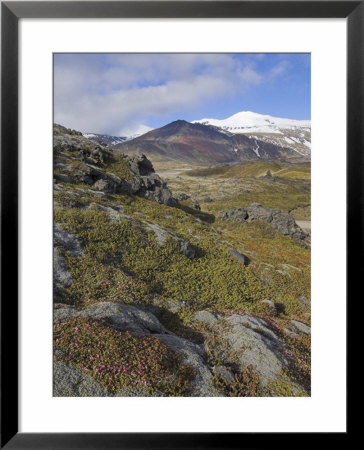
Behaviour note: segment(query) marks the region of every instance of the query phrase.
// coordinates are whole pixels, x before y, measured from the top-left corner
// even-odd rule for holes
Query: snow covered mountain
[[[129,136],[114,136],[105,134],[91,133],[83,133],[83,136],[91,140],[104,144],[109,147],[111,147],[136,138],[147,132],[152,128],[142,125],[138,128],[137,133]]]
[[[83,136],[89,139],[106,145],[109,147],[119,144],[129,139],[127,137],[113,136],[103,134],[91,133],[84,133]]]
[[[303,156],[309,156],[311,153],[311,122],[308,120],[299,120],[279,118],[268,115],[264,115],[248,111],[243,111],[225,119],[204,119],[196,120],[192,122],[216,127],[229,134],[244,134],[252,139],[256,139],[282,147],[290,148]]]
[[[264,133],[283,134],[282,130],[289,129],[298,129],[296,128],[310,129],[311,126],[310,121],[304,120],[298,120],[278,118],[268,115],[264,115],[248,111],[242,111],[226,119],[218,120],[220,119],[202,119],[193,121],[193,123],[199,123],[207,125],[212,125],[231,132],[234,133]]]

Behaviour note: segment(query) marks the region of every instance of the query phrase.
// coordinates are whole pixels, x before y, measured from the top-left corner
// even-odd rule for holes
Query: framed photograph
[[[187,1],[81,2],[13,2],[1,2],[2,62],[1,177],[2,200],[1,399],[1,446],[5,448],[231,448],[257,446],[283,438],[282,433],[298,433],[303,440],[334,432],[338,439],[347,439],[347,299],[360,277],[362,223],[363,69],[363,37],[364,7],[362,2]]]

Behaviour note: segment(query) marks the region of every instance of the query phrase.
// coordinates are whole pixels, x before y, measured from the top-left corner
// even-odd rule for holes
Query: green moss
[[[233,261],[227,252],[219,251],[221,249],[216,249],[216,253],[212,254],[210,249],[204,256],[193,261],[187,261],[183,258],[176,258],[175,262],[167,268],[165,274],[164,295],[181,301],[185,300],[195,307],[195,309],[205,309],[209,307],[222,308],[240,308],[247,304],[253,303],[263,299],[265,295],[265,291],[260,282],[254,276],[249,269]]]
[[[278,209],[289,212],[293,209],[300,207],[300,208],[310,206],[310,187],[309,182],[305,182],[301,181],[298,185],[290,180],[280,180],[280,182],[275,184],[262,181],[258,188],[251,190],[245,190],[232,198],[230,197],[225,197],[203,205],[207,212],[214,212],[251,204],[255,202],[262,204],[262,207]]]
[[[282,169],[274,174],[275,176],[296,179],[306,179],[310,180],[311,178],[311,167],[309,166],[304,166],[300,165],[298,166],[290,167]]]
[[[288,356],[289,363],[284,370],[284,374],[291,380],[300,386],[302,386],[309,395],[311,391],[311,337],[308,335],[300,335],[293,339],[289,338],[288,336],[282,337],[286,342],[290,349]]]
[[[175,353],[155,337],[149,336],[134,337],[127,332],[121,332],[110,328],[100,321],[91,320],[86,318],[79,318],[56,324],[54,328],[54,347],[62,351],[65,355],[64,359],[68,362],[75,365],[81,370],[89,374],[111,392],[115,393],[124,387],[142,386],[151,394],[160,393],[166,396],[182,396],[189,387],[189,383],[194,377],[194,372],[189,366],[181,364],[181,357]]]
[[[101,168],[107,172],[108,173],[112,173],[116,175],[120,178],[122,179],[129,180],[133,178],[133,176],[128,168],[126,160],[121,156],[116,154],[113,154],[106,162],[101,165]]]
[[[178,242],[172,239],[168,240],[163,247],[159,246],[153,233],[147,233],[136,225],[126,220],[115,223],[110,222],[108,214],[103,211],[81,211],[77,209],[55,210],[55,220],[62,223],[68,231],[79,236],[87,253],[99,264],[111,266],[131,275],[138,281],[149,287],[150,291],[178,301],[187,301],[194,310],[202,309],[210,306],[227,308],[240,308],[263,299],[267,294],[266,290],[250,270],[233,259],[227,249],[221,247],[208,237],[192,242],[197,250],[197,257],[192,261],[180,253]],[[80,279],[82,270],[76,273],[77,262],[73,266],[75,280]],[[80,291],[79,298],[84,297],[84,291]],[[78,298],[74,293],[72,298]],[[81,286],[84,280],[78,284]]]
[[[311,167],[307,164],[290,164],[286,162],[284,164],[270,161],[255,161],[253,162],[246,162],[246,163],[212,167],[199,169],[189,170],[184,174],[193,177],[207,177],[232,178],[260,177],[266,175],[267,171],[270,170],[271,174],[276,177],[303,179],[310,179],[311,173]]]
[[[278,397],[303,397],[308,395],[304,391],[293,386],[291,381],[283,372],[278,378],[270,383],[266,389],[269,396]]]
[[[198,177],[204,177],[219,176],[220,178],[253,177],[265,175],[268,170],[270,170],[272,174],[281,170],[281,166],[277,163],[273,162],[265,162],[260,161],[258,162],[247,162],[242,164],[238,164],[221,166],[217,166],[213,167],[187,171],[185,174],[189,176]]]
[[[310,250],[302,247],[294,240],[275,231],[267,224],[257,221],[252,223],[220,222],[218,228],[237,250],[247,254],[252,257],[251,271],[259,278],[266,289],[266,297],[275,302],[281,315],[300,320],[307,311],[298,299],[302,296],[311,298],[310,273]],[[265,313],[264,305],[256,303],[253,311]],[[285,268],[284,264],[289,264],[292,268]]]
[[[212,232],[209,224],[196,221],[195,217],[179,209],[166,207],[137,197],[117,194],[108,197],[112,202],[123,204],[125,213],[139,219],[137,212],[144,214],[143,220],[156,223],[180,238],[188,240],[196,248],[198,258],[191,260],[180,254],[177,241],[170,240],[161,248],[156,241],[153,232],[148,232],[125,219],[116,224],[111,222],[107,213],[103,211],[81,211],[76,208],[55,211],[55,222],[62,222],[69,231],[76,234],[82,239],[85,249],[97,263],[110,266],[132,276],[135,281],[149,287],[142,292],[141,299],[154,292],[170,299],[188,302],[193,310],[213,307],[222,310],[230,309],[234,310],[243,309],[256,312],[267,313],[260,301],[268,297],[279,306],[280,313],[287,317],[301,319],[306,311],[298,299],[301,295],[310,298],[310,251],[301,247],[293,240],[276,232],[266,224],[257,222],[242,224],[234,222],[219,222],[215,225],[230,245],[217,242],[216,234]],[[250,257],[252,262],[249,268],[237,263],[227,250],[231,246]],[[96,201],[104,204],[108,200],[95,197],[83,197],[85,202]],[[288,263],[298,269],[283,270],[282,265]],[[74,276],[76,280],[82,275],[78,274]],[[78,298],[85,296],[83,291]],[[77,298],[74,292],[71,298]],[[106,299],[110,296],[105,292]],[[82,282],[88,282],[85,277]]]
[[[80,306],[87,306],[94,303],[110,301],[126,304],[141,304],[150,303],[151,298],[150,293],[150,287],[118,269],[112,266],[101,263],[94,259],[89,254],[79,257],[74,257],[68,256],[67,263],[74,281],[71,286],[63,294],[64,302]]]

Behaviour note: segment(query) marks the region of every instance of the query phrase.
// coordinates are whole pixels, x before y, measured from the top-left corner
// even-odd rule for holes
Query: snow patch
[[[303,142],[304,145],[310,148],[311,148],[311,142],[310,142],[306,140]]]
[[[285,136],[284,139],[287,143],[291,144],[293,142],[291,138]]]
[[[258,157],[259,158],[261,157],[259,153],[259,148],[260,148],[258,143],[257,142],[256,140],[255,142],[257,147],[255,148],[253,148],[253,150]]]

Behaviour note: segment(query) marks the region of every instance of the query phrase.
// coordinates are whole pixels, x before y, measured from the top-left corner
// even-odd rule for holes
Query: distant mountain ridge
[[[264,135],[249,136],[242,133],[234,133],[209,124],[202,124],[198,122],[191,123],[183,120],[177,120],[160,128],[153,130],[134,139],[119,144],[113,147],[117,151],[129,154],[144,153],[149,157],[155,160],[173,160],[195,164],[208,164],[206,165],[233,163],[263,159],[267,160],[282,159],[295,159],[308,158],[310,152],[299,151],[286,143],[278,144],[272,141],[263,139]]]
[[[104,144],[108,147],[111,147],[117,145],[126,141],[134,139],[147,132],[152,129],[143,125],[138,128],[143,131],[136,134],[124,136],[115,136],[106,134],[92,133],[83,133],[83,136],[92,141],[98,142]]]
[[[129,139],[127,138],[129,137],[113,136],[105,134],[89,133],[83,133],[83,136],[88,139],[99,143],[104,144],[109,147],[119,144]]]

